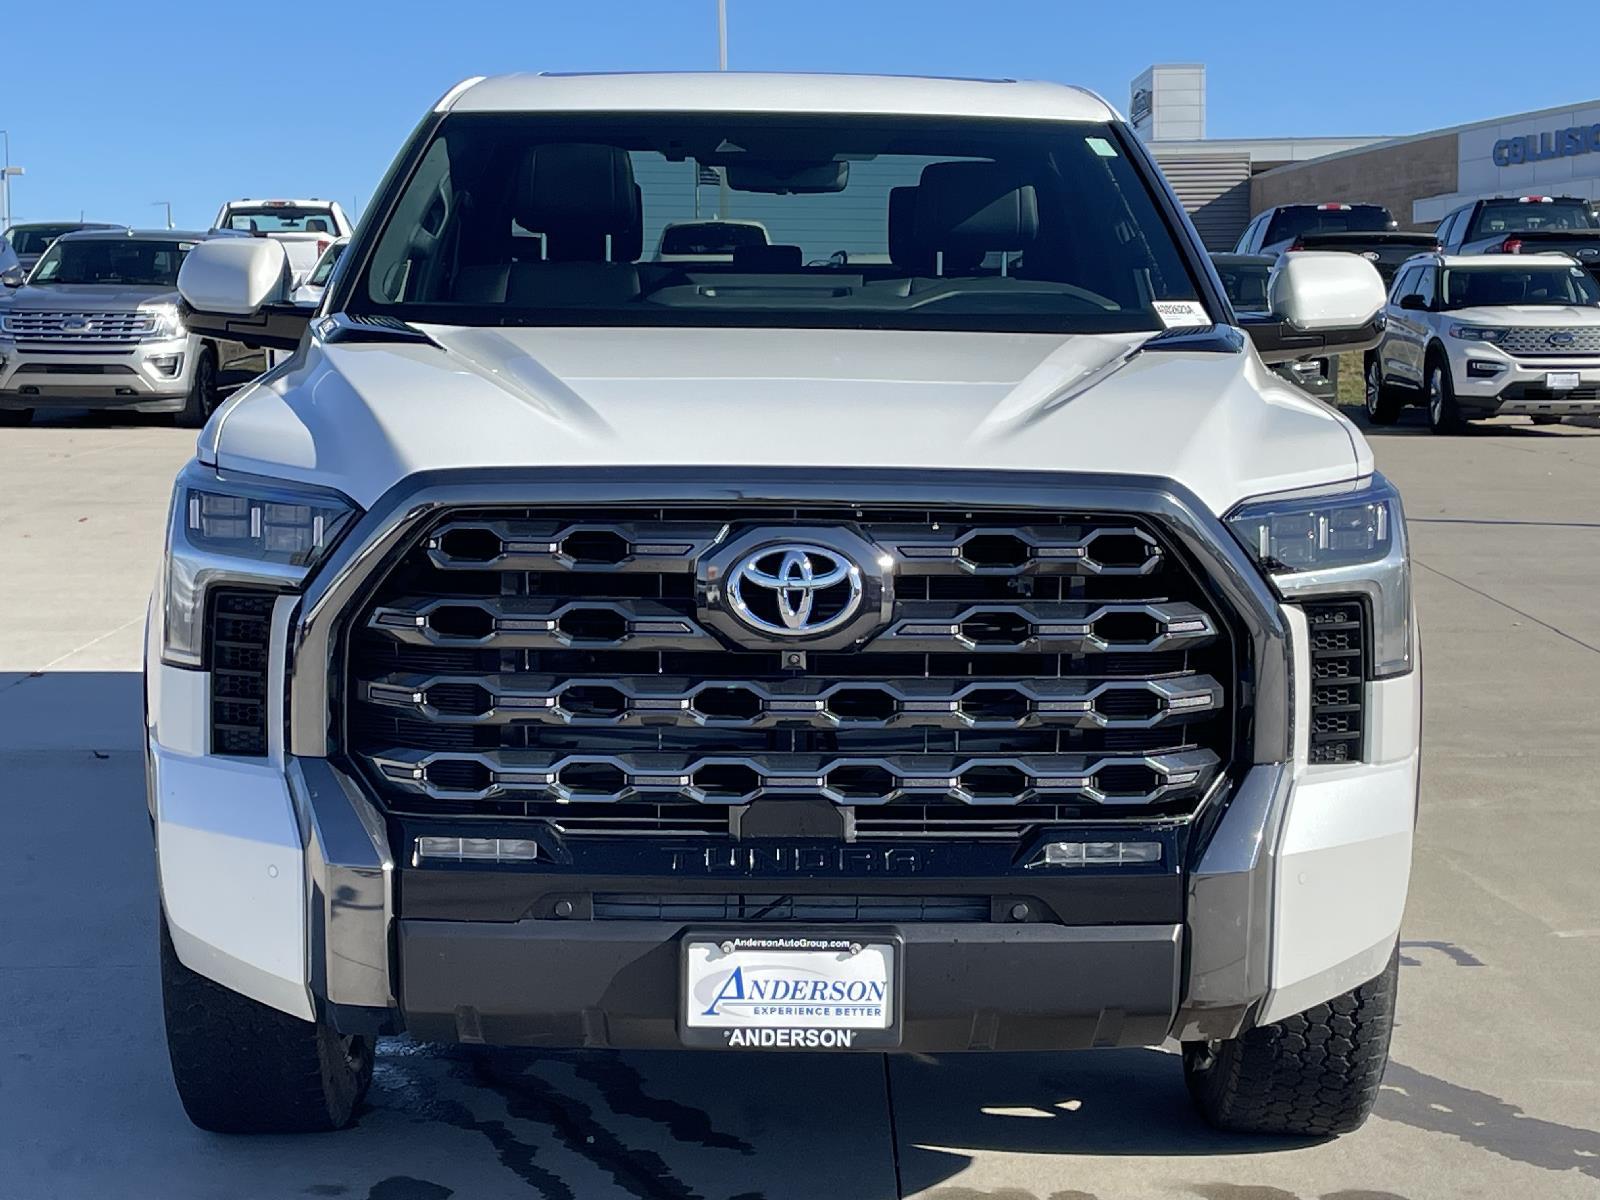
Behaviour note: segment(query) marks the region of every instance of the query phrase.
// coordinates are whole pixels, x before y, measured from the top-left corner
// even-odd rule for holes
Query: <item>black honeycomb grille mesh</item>
[[[270,646],[271,613],[276,594],[238,588],[211,591],[206,660],[211,674],[211,744],[213,753],[260,758],[267,753],[267,682]]]
[[[1363,603],[1355,598],[1305,604],[1304,609],[1308,624],[1312,674],[1309,760],[1313,763],[1337,763],[1362,761],[1364,744],[1366,664],[1368,660],[1366,611]]]

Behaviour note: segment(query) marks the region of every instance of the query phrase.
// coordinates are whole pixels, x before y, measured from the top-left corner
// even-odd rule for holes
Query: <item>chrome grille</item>
[[[65,312],[20,310],[9,312],[0,317],[0,326],[8,335],[21,342],[132,344],[142,341],[156,332],[159,316],[152,312],[135,310],[92,312]]]
[[[633,508],[569,515],[538,510],[457,512],[437,521],[392,568],[350,623],[346,648],[345,743],[390,810],[404,815],[546,819],[571,835],[612,830],[704,833],[726,828],[732,809],[817,797],[850,809],[877,837],[1019,828],[1035,822],[1191,812],[1226,768],[1234,742],[1234,642],[1204,588],[1139,518],[1064,514],[752,506],[731,509]],[[804,643],[733,644],[709,624],[695,585],[696,561],[753,527],[844,528],[893,560],[894,605],[883,624],[844,649],[793,651]]]
[[[1511,354],[1524,357],[1565,357],[1600,354],[1600,326],[1578,327],[1510,327],[1496,344]],[[1550,341],[1552,337],[1559,339],[1555,344]]]

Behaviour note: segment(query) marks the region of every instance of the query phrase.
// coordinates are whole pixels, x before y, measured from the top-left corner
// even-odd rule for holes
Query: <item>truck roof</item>
[[[912,115],[1101,122],[1118,119],[1116,111],[1100,97],[1085,89],[1052,82],[870,75],[711,72],[703,73],[520,74],[465,80],[445,95],[436,112],[572,112],[576,111],[727,112]]]

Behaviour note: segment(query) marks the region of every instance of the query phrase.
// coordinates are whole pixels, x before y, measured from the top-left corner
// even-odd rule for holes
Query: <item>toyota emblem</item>
[[[779,637],[807,637],[825,633],[849,622],[861,606],[863,591],[862,569],[842,554],[813,544],[791,544],[763,547],[743,557],[729,573],[727,585],[728,606],[742,623],[764,634]]]

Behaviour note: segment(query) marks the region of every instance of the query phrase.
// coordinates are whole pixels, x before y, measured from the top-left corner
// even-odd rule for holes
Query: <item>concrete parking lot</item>
[[[194,434],[154,424],[56,417],[0,437],[0,920],[0,1199],[337,1197],[407,1200],[510,1197],[591,1198],[1054,1200],[1196,1197],[1206,1200],[1427,1200],[1434,1197],[1600,1197],[1600,1049],[1592,1017],[1600,976],[1600,429],[1499,421],[1452,440],[1428,436],[1415,414],[1375,441],[1380,466],[1402,486],[1409,507],[1428,676],[1423,811],[1406,927],[1398,1030],[1378,1114],[1361,1133],[1327,1144],[1238,1139],[1211,1132],[1189,1112],[1176,1056],[1162,1049],[1059,1055],[760,1057],[713,1054],[530,1054],[384,1042],[368,1106],[353,1129],[323,1137],[232,1139],[199,1133],[186,1122],[168,1078],[155,967],[155,890],[139,760],[139,646],[171,476],[192,449]]]

